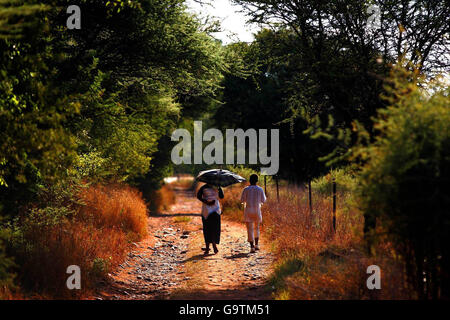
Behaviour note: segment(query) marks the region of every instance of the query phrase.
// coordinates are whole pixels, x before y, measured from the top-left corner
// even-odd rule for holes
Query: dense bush
[[[410,72],[400,68],[395,68],[387,88],[386,98],[391,106],[385,110],[380,111],[374,125],[379,134],[373,143],[358,149],[357,153],[366,164],[362,168],[360,183],[360,205],[367,220],[373,224],[376,219],[382,229],[375,235],[380,236],[386,233],[407,265],[407,269],[410,280],[422,298],[450,298],[450,253],[449,249],[450,237],[450,198],[447,190],[450,180],[450,128],[449,87],[443,88],[438,85],[429,84],[426,91],[417,85],[424,84],[417,72]]]
[[[125,185],[109,185],[105,186],[99,185],[88,187],[82,191],[81,198],[84,204],[77,213],[76,219],[87,222],[99,228],[116,228],[127,234],[129,239],[136,241],[142,239],[147,233],[147,207],[143,200],[140,192],[133,188]]]
[[[147,208],[139,192],[131,187],[118,185],[99,186],[79,187],[72,189],[73,195],[67,189],[52,187],[39,197],[46,202],[40,208],[36,205],[21,214],[6,228],[8,252],[15,257],[18,284],[26,292],[33,292],[44,297],[75,298],[86,296],[104,276],[122,262],[131,243],[142,238],[147,232]],[[81,270],[82,290],[67,290],[66,285],[66,268],[71,265],[78,265]]]
[[[151,191],[148,197],[149,201],[149,208],[152,213],[160,213],[161,211],[169,209],[169,206],[175,203],[175,194],[173,190],[167,185],[163,185],[159,190]]]
[[[66,0],[42,1],[20,1],[0,1],[0,217],[7,217],[7,226],[1,226],[0,233],[6,233],[7,254],[14,257],[17,264],[17,281],[30,291],[57,296],[68,296],[64,286],[65,268],[69,264],[79,264],[85,276],[83,281],[91,281],[118,262],[125,252],[128,241],[141,239],[147,232],[147,207],[139,192],[131,188],[116,185],[100,186],[111,181],[126,182],[139,187],[146,197],[153,191],[160,197],[151,203],[161,208],[174,201],[173,193],[164,189],[159,191],[163,177],[170,173],[170,133],[177,125],[180,116],[194,112],[201,113],[215,100],[221,79],[228,66],[220,43],[210,37],[198,19],[186,10],[183,0],[80,1],[83,18],[82,30],[67,30],[65,22],[68,16],[66,10],[70,2]],[[11,260],[5,256],[0,241],[0,285],[10,280]],[[97,184],[85,190],[79,185],[79,181]],[[83,288],[88,288],[92,283],[83,282]]]
[[[311,182],[311,186],[313,190],[322,194],[331,194],[332,188],[333,178],[336,183],[336,188],[338,192],[350,192],[354,190],[356,186],[356,181],[354,176],[347,167],[342,169],[331,170],[330,173],[315,179]]]
[[[252,174],[257,174],[259,177],[259,182],[258,180],[259,185],[264,185],[264,176],[260,174],[260,172],[254,169],[242,166],[243,165],[236,165],[232,166],[231,165],[227,166],[227,170],[229,170],[245,178],[248,183],[249,179]],[[269,186],[273,181],[272,176],[267,175],[269,176],[266,176],[266,182]]]
[[[2,233],[4,233],[0,228],[0,299],[2,294],[2,289],[7,286],[12,286],[13,274],[11,273],[11,269],[14,265],[13,259],[12,258],[7,256],[5,250],[5,245],[4,241],[5,235]]]

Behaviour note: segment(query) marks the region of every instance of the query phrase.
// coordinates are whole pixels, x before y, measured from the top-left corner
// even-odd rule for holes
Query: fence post
[[[277,199],[279,203],[279,186],[278,179],[278,175],[275,175],[276,181],[277,196]]]
[[[333,192],[333,227],[335,233],[336,231],[336,182],[334,176],[332,180]]]
[[[264,191],[267,197],[266,179],[266,175],[264,175]]]
[[[311,180],[310,178],[308,182],[308,186],[309,202],[309,206],[310,214],[312,214],[312,197],[311,184]]]

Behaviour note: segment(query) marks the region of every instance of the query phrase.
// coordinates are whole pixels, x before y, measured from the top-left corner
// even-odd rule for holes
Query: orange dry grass
[[[311,215],[306,194],[301,188],[292,186],[280,190],[280,201],[278,202],[275,193],[271,190],[274,197],[268,197],[268,201],[263,207],[263,214],[264,226],[267,228],[273,240],[277,239],[278,252],[294,251],[302,257],[306,255],[315,255],[331,244],[342,247],[346,247],[362,240],[357,234],[361,235],[363,223],[361,215],[354,210],[347,211],[338,209],[337,214],[336,233],[334,233],[332,225],[332,202],[331,198],[313,194],[313,211]],[[338,200],[342,203],[342,198],[338,196]]]
[[[136,189],[121,185],[111,185],[107,186],[95,185],[81,192],[80,197],[86,205],[79,207],[77,214],[72,218],[52,219],[41,215],[29,216],[24,216],[20,226],[20,235],[16,237],[11,245],[15,260],[20,269],[18,275],[19,286],[30,292],[39,294],[38,298],[81,298],[87,296],[96,285],[97,281],[123,261],[132,241],[142,238],[147,232],[147,212],[144,200]],[[81,270],[81,290],[69,290],[66,286],[66,281],[69,276],[66,272],[69,265],[78,265]]]
[[[366,291],[367,294],[369,290],[365,287],[365,280],[367,276],[364,272],[367,265],[361,261],[344,262],[342,261],[331,261],[334,259],[344,259],[342,258],[329,258],[329,262],[326,257],[321,261],[317,261],[313,264],[317,268],[309,268],[307,276],[295,276],[288,277],[286,281],[290,299],[326,299],[330,300],[351,299],[361,299]]]
[[[276,197],[276,191],[271,189],[268,201],[263,207],[263,226],[265,230],[265,235],[270,237],[276,257],[277,265],[282,266],[291,265],[291,271],[282,272],[276,271],[273,276],[278,286],[275,297],[283,299],[399,299],[410,298],[410,294],[406,289],[403,269],[401,263],[395,260],[392,254],[392,248],[386,243],[378,243],[377,248],[377,255],[371,258],[366,255],[362,237],[363,219],[361,214],[351,203],[351,195],[347,193],[337,193],[337,209],[336,234],[332,227],[332,196],[313,192],[313,211],[311,215],[309,208],[307,194],[303,189],[292,186],[280,188],[280,202]],[[379,266],[382,271],[382,290],[368,290],[366,284],[368,276],[366,272],[368,266],[373,264]],[[296,261],[298,268],[292,268],[292,259]]]
[[[292,275],[286,279],[286,284],[288,295],[290,299],[332,299],[336,300],[345,299],[409,299],[413,298],[412,291],[405,288],[406,281],[405,274],[402,269],[400,264],[388,256],[381,257],[379,256],[369,258],[355,250],[351,251],[345,251],[334,254],[327,250],[308,263],[308,268],[302,273]],[[365,284],[369,276],[366,272],[368,265],[378,265],[381,270],[381,290],[369,290]]]
[[[97,227],[101,228],[106,227],[119,228],[129,236],[131,240],[139,240],[147,235],[147,208],[139,191],[129,186],[121,185],[110,185],[106,186],[96,185],[82,191],[81,198],[85,204],[81,209],[78,218],[83,221],[91,223]]]
[[[152,212],[160,212],[169,209],[171,205],[175,204],[176,198],[174,191],[173,191],[169,185],[163,185],[160,189],[155,191],[150,194],[150,207]]]
[[[79,298],[89,293],[94,286],[99,277],[104,276],[108,270],[115,267],[124,259],[128,246],[128,242],[123,232],[115,228],[106,228],[98,229],[91,225],[86,225],[80,222],[72,222],[68,221],[54,226],[29,226],[24,233],[24,244],[15,256],[21,267],[19,279],[24,286],[35,292],[39,292],[50,297],[67,298]],[[65,272],[70,265],[76,265],[80,267],[81,273],[82,290],[67,290],[66,281],[69,275]]]
[[[270,282],[276,287],[274,297],[280,299],[388,299],[409,298],[410,296],[404,286],[405,282],[402,266],[393,259],[390,246],[385,243],[378,244],[376,257],[367,257],[363,245],[363,217],[354,204],[350,192],[337,192],[336,233],[332,226],[332,195],[313,191],[312,213],[310,213],[307,190],[291,185],[280,186],[279,191],[280,198],[278,202],[275,186],[271,185],[267,188],[267,202],[262,206],[263,222],[262,226],[263,230],[262,237],[269,237],[276,258],[274,271]],[[223,218],[243,222],[243,211],[240,201],[241,192],[245,185],[235,185],[224,189],[225,198],[221,201]],[[368,290],[366,284],[368,276],[366,272],[368,265],[376,264],[382,269],[382,282],[383,290],[379,291]]]
[[[243,188],[249,184],[247,183],[245,184],[239,184],[224,188],[224,199],[220,200],[223,213],[223,217],[228,220],[239,222],[243,222],[243,206],[240,202],[241,195]]]
[[[1,287],[0,288],[0,300],[24,300],[24,298],[23,296],[18,289],[12,289],[7,286],[3,286]]]

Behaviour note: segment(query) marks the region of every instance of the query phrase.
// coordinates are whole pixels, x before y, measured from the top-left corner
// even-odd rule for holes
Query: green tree
[[[183,113],[201,112],[208,103],[197,105],[196,101],[212,102],[220,87],[220,81],[227,66],[220,44],[205,33],[196,17],[186,12],[184,0],[159,1],[155,0],[102,2],[90,0],[80,1],[82,25],[81,30],[66,30],[66,9],[72,2],[64,0],[44,1],[45,6],[35,8],[32,0],[1,6],[2,27],[14,29],[15,36],[2,37],[0,45],[2,49],[0,83],[1,87],[0,98],[2,110],[0,117],[2,132],[0,167],[1,199],[5,211],[16,210],[34,197],[41,185],[72,175],[79,175],[92,179],[115,179],[132,181],[144,176],[153,181],[161,180],[170,167],[168,150],[158,152],[162,145],[161,141],[169,135]],[[157,163],[164,163],[165,170],[156,170]],[[35,27],[29,27],[28,21],[33,22]],[[17,19],[27,13],[26,19]],[[26,6],[31,10],[20,10]]]
[[[53,75],[57,72],[52,62],[55,56],[53,49],[38,39],[38,35],[46,32],[47,24],[40,21],[39,17],[35,17],[33,21],[34,27],[23,31],[22,36],[12,39],[8,37],[0,39],[0,177],[0,210],[7,214],[12,213],[33,196],[43,178],[50,181],[67,176],[67,169],[76,157],[74,140],[67,129],[63,127],[63,122],[79,110],[79,104],[72,100],[72,96],[62,94]]]
[[[448,273],[450,265],[450,253],[448,244],[450,243],[450,218],[449,214],[450,199],[447,192],[450,179],[450,130],[449,87],[435,84],[429,85],[427,90],[419,88],[418,83],[423,83],[417,71],[413,73],[397,66],[393,71],[386,92],[386,98],[390,106],[380,112],[374,124],[378,134],[373,143],[365,145],[364,138],[355,152],[356,159],[364,164],[361,170],[359,183],[360,205],[367,221],[372,222],[378,221],[381,228],[377,234],[374,228],[369,234],[382,238],[384,231],[393,243],[405,262],[410,280],[421,298],[448,298],[450,291],[450,279]]]
[[[379,98],[383,90],[383,80],[388,74],[390,65],[404,56],[421,67],[421,71],[431,75],[449,68],[448,56],[442,53],[448,52],[449,45],[448,38],[449,26],[446,22],[450,9],[447,1],[360,1],[270,0],[235,0],[234,2],[243,6],[250,21],[270,26],[275,32],[270,50],[272,56],[278,57],[277,64],[287,70],[285,78],[279,79],[284,90],[282,97],[291,111],[284,116],[294,126],[302,127],[306,120],[308,132],[313,138],[327,138],[322,143],[327,146],[317,152],[322,155],[321,160],[341,160],[356,140],[356,136],[352,134],[351,124],[355,118],[372,133],[372,117],[376,115],[377,110],[386,106],[385,101]],[[379,6],[381,27],[367,30],[366,25],[370,15],[367,8],[374,4]],[[328,151],[328,144],[333,144],[333,152]],[[340,165],[339,161],[334,161],[336,165]]]
[[[280,173],[291,180],[299,182],[303,182],[312,177],[318,175],[325,170],[324,164],[317,161],[319,157],[324,156],[332,151],[332,145],[326,141],[313,141],[305,131],[308,127],[310,118],[298,104],[306,108],[311,100],[306,93],[312,94],[313,81],[307,79],[305,75],[299,75],[299,66],[301,62],[288,44],[292,35],[290,31],[285,29],[274,31],[266,29],[256,34],[255,41],[249,44],[239,43],[229,45],[229,50],[233,50],[240,57],[246,69],[245,74],[233,73],[227,74],[223,82],[224,90],[221,98],[223,102],[218,108],[214,117],[217,124],[223,128],[275,128],[280,130],[280,169]],[[293,81],[304,78],[302,91],[296,91],[293,87]],[[295,92],[296,108],[292,107]]]

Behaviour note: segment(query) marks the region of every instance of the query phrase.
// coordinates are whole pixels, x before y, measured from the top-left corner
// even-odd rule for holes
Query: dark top
[[[207,201],[202,198],[203,192],[204,189],[209,188],[213,188],[215,187],[207,184],[204,184],[199,190],[197,194],[197,199],[206,204],[207,204]],[[220,199],[222,199],[224,198],[224,194],[222,189],[219,185],[218,190],[218,194]]]

